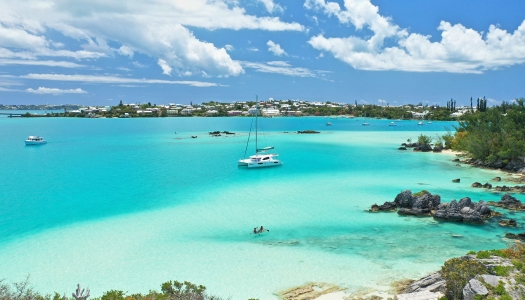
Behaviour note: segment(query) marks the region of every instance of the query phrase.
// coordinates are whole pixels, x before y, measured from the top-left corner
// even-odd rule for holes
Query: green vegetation
[[[418,197],[422,196],[426,194],[430,194],[431,193],[426,190],[422,190],[419,192],[413,193],[413,196]]]
[[[486,259],[490,258],[491,255],[489,251],[479,251],[476,256],[476,258],[481,259]]]
[[[432,143],[432,139],[431,137],[426,135],[420,134],[420,136],[418,138],[418,144],[423,145],[428,145]]]
[[[490,162],[495,162],[500,161],[505,163],[525,157],[525,98],[515,99],[513,104],[504,101],[500,106],[486,108],[486,100],[480,99],[479,109],[477,112],[464,114],[462,117],[462,121],[456,128],[453,141],[448,134],[444,139],[447,144],[447,140],[454,150],[468,152],[472,158]]]
[[[460,258],[454,258],[445,262],[440,271],[442,276],[446,282],[446,291],[445,293],[448,299],[462,299],[462,294],[463,288],[469,280],[480,274],[487,274],[488,272],[487,268],[482,264],[475,260]]]
[[[169,281],[161,284],[161,292],[153,291],[150,290],[148,294],[132,294],[128,295],[124,292],[120,290],[112,290],[105,292],[101,297],[89,298],[87,300],[220,300],[224,298],[208,295],[204,286],[200,285],[196,285],[186,281],[182,283],[177,281]],[[56,292],[52,295],[49,294],[43,295],[35,291],[30,284],[28,275],[23,282],[8,284],[3,280],[0,280],[0,300],[77,300],[74,298],[68,298]]]

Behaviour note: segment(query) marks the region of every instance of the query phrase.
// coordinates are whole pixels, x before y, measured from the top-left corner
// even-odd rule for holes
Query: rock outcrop
[[[460,181],[459,177],[458,179],[453,179],[452,182],[455,183],[459,183]]]
[[[388,201],[383,204],[384,205],[379,205],[375,204],[371,207],[370,211],[374,212],[383,211],[393,211],[397,210],[397,206],[395,202],[388,202]]]
[[[468,197],[462,198],[458,203],[455,199],[449,203],[441,203],[441,197],[438,195],[433,195],[427,191],[422,191],[413,195],[410,190],[405,190],[397,195],[393,202],[386,202],[382,205],[373,204],[369,211],[373,212],[384,211],[397,211],[398,215],[421,216],[431,216],[438,220],[471,223],[484,223],[484,220],[490,218],[495,215],[485,202],[481,199],[478,203],[474,202]]]
[[[446,283],[439,272],[435,272],[418,280],[413,282],[404,289],[402,293],[412,293],[425,291],[436,292],[444,292]]]
[[[448,221],[471,223],[483,223],[484,219],[492,217],[491,210],[483,200],[481,200],[477,203],[472,201],[469,197],[464,197],[458,203],[455,199],[449,203],[444,203],[438,206],[437,211],[433,215],[434,218],[439,220]]]
[[[525,210],[525,205],[519,200],[509,194],[504,194],[506,195],[502,196],[501,200],[497,202],[491,201],[488,202],[488,204],[493,206],[500,207],[512,210]]]
[[[306,130],[302,131],[297,131],[298,134],[319,134],[320,132],[312,130]]]
[[[503,219],[498,222],[498,223],[500,226],[507,227],[516,227],[517,225],[517,223],[515,219]]]

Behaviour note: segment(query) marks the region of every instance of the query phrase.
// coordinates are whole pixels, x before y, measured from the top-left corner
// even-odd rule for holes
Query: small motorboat
[[[333,124],[330,122],[328,122],[327,121],[326,126],[331,126]]]
[[[428,124],[432,124],[432,122],[430,121],[428,122],[426,123]]]
[[[197,138],[197,136],[191,136],[191,138]]]
[[[42,138],[43,137],[38,136],[30,136],[25,140],[25,144],[28,145],[39,145],[48,143]]]
[[[424,125],[423,122],[418,122],[417,126],[418,125]]]
[[[367,122],[365,122],[361,124],[364,126],[368,126],[371,124]]]
[[[397,124],[396,124],[393,122],[392,122],[387,126],[397,126]]]

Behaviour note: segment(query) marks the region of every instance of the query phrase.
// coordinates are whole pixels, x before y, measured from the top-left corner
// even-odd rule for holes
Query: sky
[[[397,105],[411,103],[445,104],[450,99],[456,100],[458,105],[470,103],[470,98],[486,97],[491,105],[525,96],[525,1],[521,0],[397,0],[136,0],[118,1],[96,0],[0,0],[0,104],[50,104],[117,105],[121,99],[125,103],[186,104],[212,101],[229,102],[274,98],[279,99]]]

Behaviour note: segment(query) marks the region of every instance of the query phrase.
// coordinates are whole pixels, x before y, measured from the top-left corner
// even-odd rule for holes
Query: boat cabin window
[[[269,160],[269,157],[265,157],[265,158],[262,159],[264,160]]]

